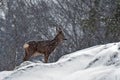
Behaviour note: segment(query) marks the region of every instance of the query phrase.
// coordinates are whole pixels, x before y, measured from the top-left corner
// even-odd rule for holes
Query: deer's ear
[[[56,27],[56,31],[59,32],[63,30],[59,27]]]

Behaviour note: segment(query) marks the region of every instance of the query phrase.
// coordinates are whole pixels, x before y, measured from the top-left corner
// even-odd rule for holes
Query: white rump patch
[[[29,44],[25,43],[23,47],[24,48],[28,48],[29,46]]]

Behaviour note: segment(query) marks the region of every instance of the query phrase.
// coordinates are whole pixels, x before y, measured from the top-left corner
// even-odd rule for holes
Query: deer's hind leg
[[[45,54],[44,55],[44,59],[45,63],[48,63],[49,54],[47,53]]]
[[[25,53],[25,57],[24,55],[23,61],[27,61],[28,60],[30,56],[28,51],[27,50],[26,48]]]
[[[32,51],[30,47],[29,49],[25,49],[25,55],[23,61],[25,61],[29,60],[29,59],[35,52],[33,49]]]

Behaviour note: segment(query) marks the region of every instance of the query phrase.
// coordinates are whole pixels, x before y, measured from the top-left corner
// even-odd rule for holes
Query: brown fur
[[[25,51],[25,56],[23,60],[25,61],[29,59],[30,57],[37,56],[40,54],[44,54],[44,59],[47,64],[49,56],[52,52],[53,52],[56,47],[64,40],[65,40],[64,34],[63,33],[61,29],[59,28],[58,32],[57,33],[57,34],[53,40],[39,41],[31,41],[27,43],[25,43],[23,47],[24,47]]]

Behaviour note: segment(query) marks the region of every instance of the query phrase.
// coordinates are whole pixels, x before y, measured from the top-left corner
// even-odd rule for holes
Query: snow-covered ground
[[[47,64],[40,62],[33,63],[28,61],[23,63],[18,67],[14,70],[12,71],[6,71],[0,72],[0,80],[120,80],[120,43],[109,43],[111,44],[101,45],[100,45],[85,49],[69,54],[64,56],[57,61],[58,62],[52,63],[47,63]]]

